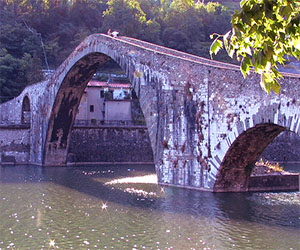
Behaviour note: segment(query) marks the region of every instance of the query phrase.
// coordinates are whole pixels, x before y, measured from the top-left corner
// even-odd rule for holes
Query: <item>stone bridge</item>
[[[216,191],[247,191],[250,174],[254,163],[269,143],[285,129],[300,134],[299,108],[300,104],[300,75],[285,75],[282,81],[282,91],[280,95],[273,94],[268,95],[259,87],[260,77],[252,73],[247,79],[243,78],[238,66],[209,60],[138,40],[126,37],[113,38],[102,34],[94,34],[85,39],[56,71],[50,79],[27,87],[18,97],[0,106],[0,162],[10,158],[17,163],[27,163],[41,165],[66,165],[71,130],[82,94],[87,84],[97,70],[109,60],[114,59],[127,74],[138,96],[145,118],[153,151],[158,180],[162,184]],[[27,149],[28,153],[27,158],[23,157]]]

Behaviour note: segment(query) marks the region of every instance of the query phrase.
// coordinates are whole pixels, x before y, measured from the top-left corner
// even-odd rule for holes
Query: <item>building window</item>
[[[94,105],[90,105],[90,112],[94,112]]]
[[[104,90],[101,90],[100,93],[100,97],[103,98],[104,98]]]

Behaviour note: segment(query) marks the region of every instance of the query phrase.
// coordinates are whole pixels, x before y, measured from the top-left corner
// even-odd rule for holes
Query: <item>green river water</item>
[[[223,250],[236,249],[256,249],[269,250],[289,249],[300,250],[300,192],[264,193],[243,193],[219,194],[167,187],[163,188],[156,184],[156,179],[154,166],[139,166],[135,165],[105,166],[65,167],[8,166],[0,168],[0,250],[9,249],[80,249],[174,249],[178,250],[195,249],[219,249]],[[299,166],[290,166],[293,171],[299,171]]]

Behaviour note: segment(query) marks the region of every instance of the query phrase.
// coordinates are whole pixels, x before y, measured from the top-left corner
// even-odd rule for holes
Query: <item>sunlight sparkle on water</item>
[[[85,167],[62,169],[47,168],[42,171],[35,166],[22,168],[0,168],[0,206],[3,210],[0,214],[0,249],[64,250],[105,249],[132,249],[140,250],[145,249],[208,250],[253,249],[299,250],[300,192],[281,192],[234,194],[214,194],[192,190],[179,189],[157,184],[154,167],[150,168],[143,166],[135,171],[123,166],[113,167],[109,166]],[[23,180],[37,174],[29,184]],[[44,182],[34,181],[43,173]],[[21,181],[19,178],[24,171]]]
[[[101,208],[103,209],[101,210],[107,210],[107,206],[108,208],[107,203],[106,201],[105,203],[103,203]]]
[[[287,205],[287,204],[292,205],[300,205],[300,192],[296,193],[275,193],[269,192],[271,193],[258,193],[254,195],[252,199],[260,199],[260,201],[264,204],[274,204],[272,205],[278,204],[276,205],[280,204]]]
[[[110,181],[105,183],[105,185],[121,184],[125,183],[126,184],[130,183],[141,184],[158,184],[157,177],[157,175],[155,174],[150,174],[152,175],[139,176],[133,177],[129,177],[117,179]]]
[[[55,247],[55,240],[50,240],[49,245],[51,247]]]
[[[143,197],[152,196],[157,196],[155,192],[148,192],[143,190],[132,188],[126,188],[125,190],[124,188],[124,192],[133,193],[139,196],[145,196]]]

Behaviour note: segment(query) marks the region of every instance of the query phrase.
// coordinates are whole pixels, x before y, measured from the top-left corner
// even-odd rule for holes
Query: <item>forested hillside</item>
[[[161,1],[153,0],[18,0],[0,0],[0,98],[2,102],[19,94],[26,85],[37,82],[42,79],[42,69],[54,69],[59,66],[81,41],[91,33],[106,33],[108,29],[118,30],[120,34],[137,38],[201,56],[209,57],[209,47],[211,43],[209,35],[214,32],[224,34],[231,26],[230,21],[235,1],[224,1],[228,7],[215,2],[184,0],[167,0]],[[224,54],[216,58],[220,60],[229,60]]]

